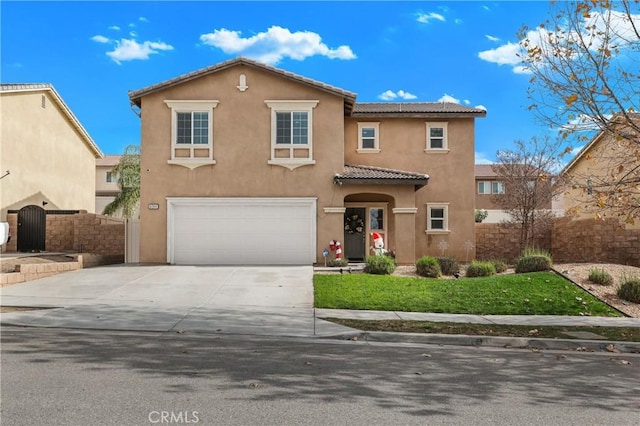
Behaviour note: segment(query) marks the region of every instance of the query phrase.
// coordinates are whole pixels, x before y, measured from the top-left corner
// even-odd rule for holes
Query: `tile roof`
[[[411,184],[415,185],[417,189],[427,184],[429,179],[429,175],[393,169],[359,165],[344,165],[344,173],[338,174],[334,177],[334,182],[341,184],[345,183],[366,184]]]
[[[476,178],[479,177],[494,177],[498,175],[493,171],[493,165],[491,164],[476,164],[475,167],[475,174]]]
[[[114,166],[118,164],[122,156],[120,155],[106,155],[102,158],[96,160],[96,166]]]
[[[241,64],[250,66],[264,70],[316,88],[345,98],[345,110],[350,111],[356,98],[356,94],[337,87],[268,65],[243,57],[238,57],[214,65],[181,75],[177,77],[137,90],[129,91],[129,97],[132,103],[140,106],[142,97],[151,93],[171,87],[200,77],[209,74]]]
[[[447,115],[452,116],[463,116],[482,117],[486,116],[486,110],[477,108],[468,107],[454,103],[442,102],[432,102],[430,103],[356,103],[353,109],[352,116],[361,116],[382,115],[401,116],[432,115],[443,116]]]
[[[77,118],[69,108],[57,92],[52,84],[48,83],[2,83],[0,86],[0,93],[42,92],[50,92],[53,99],[59,108],[79,134],[96,159],[102,158],[103,154],[97,145]]]

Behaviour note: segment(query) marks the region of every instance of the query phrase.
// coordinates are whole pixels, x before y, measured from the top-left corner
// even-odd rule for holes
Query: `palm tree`
[[[118,164],[114,167],[113,172],[117,174],[117,183],[120,191],[113,201],[104,208],[103,214],[112,216],[121,210],[124,218],[131,218],[134,214],[138,206],[140,198],[140,148],[136,145],[129,145],[126,148]]]

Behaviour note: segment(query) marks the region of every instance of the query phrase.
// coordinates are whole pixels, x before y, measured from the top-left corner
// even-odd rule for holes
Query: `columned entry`
[[[371,249],[374,244],[371,234],[373,232],[380,234],[384,241],[386,249],[389,249],[387,226],[387,211],[388,203],[345,203],[346,207],[344,221],[344,239],[345,257],[350,261],[363,261],[365,258],[374,254]]]

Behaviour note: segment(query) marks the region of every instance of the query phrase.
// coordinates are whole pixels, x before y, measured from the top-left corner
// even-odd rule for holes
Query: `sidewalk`
[[[640,328],[640,318],[618,317],[569,316],[533,315],[481,315],[426,313],[389,311],[344,310],[338,309],[316,309],[316,318],[332,318],[366,320],[399,320],[444,322],[486,324],[519,325],[544,326],[595,326],[618,327],[631,327]]]

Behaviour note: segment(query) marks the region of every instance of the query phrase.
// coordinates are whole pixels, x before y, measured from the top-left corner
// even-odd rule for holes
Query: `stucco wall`
[[[318,197],[318,211],[322,212],[323,208],[341,200],[335,197],[334,174],[343,169],[343,100],[339,97],[302,84],[292,82],[253,67],[240,65],[147,96],[142,99],[141,224],[140,262],[163,263],[167,261],[166,224],[166,197]],[[313,158],[317,164],[299,167],[293,170],[269,164],[271,140],[271,111],[264,100],[319,100],[313,112]],[[192,170],[182,166],[166,164],[171,157],[171,111],[163,101],[167,100],[219,100],[213,112],[213,154],[216,164],[199,167]],[[339,235],[343,221],[318,216],[318,229],[325,229],[318,237],[318,262],[322,261],[321,249],[327,245],[326,234]],[[248,88],[244,93],[237,89],[240,74],[246,74]],[[148,210],[149,203],[160,204],[159,210]]]
[[[474,180],[474,118],[468,118],[364,118],[350,117],[345,119],[345,163],[350,164],[376,166],[427,174],[431,177],[427,185],[415,192],[415,206],[418,210],[414,217],[415,251],[416,258],[426,255],[441,255],[443,244],[447,245],[445,254],[463,260],[476,254],[474,248],[467,252],[466,241],[475,245],[474,212],[475,201]],[[358,133],[358,122],[379,122],[380,154],[357,153]],[[427,203],[448,203],[450,232],[442,234],[427,234]],[[448,122],[447,130],[449,151],[445,153],[425,152],[426,144],[426,122]],[[407,205],[396,203],[397,207],[404,207]]]
[[[1,132],[0,139],[1,149],[0,158],[2,171],[9,170],[11,174],[0,180],[0,220],[6,220],[7,209],[18,209],[31,204],[42,205],[43,200],[47,202],[46,209],[70,209],[94,211],[95,205],[95,157],[47,92],[21,92],[19,93],[2,93],[0,98]],[[42,96],[46,97],[42,108]]]

